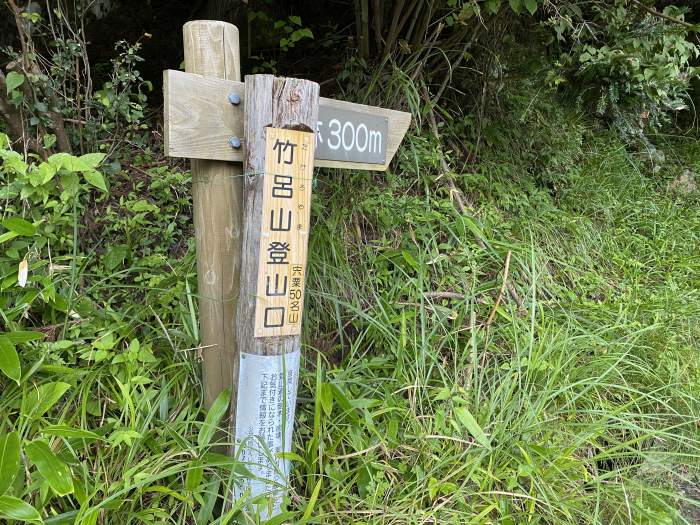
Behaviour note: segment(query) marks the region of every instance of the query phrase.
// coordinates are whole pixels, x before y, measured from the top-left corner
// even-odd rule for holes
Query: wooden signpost
[[[240,148],[231,148],[229,141],[232,137],[243,137],[244,86],[242,82],[167,69],[164,73],[164,92],[165,114],[164,126],[166,154],[170,156],[236,162],[243,162],[245,145]],[[317,124],[319,143],[315,157],[315,167],[323,167],[380,171],[386,170],[410,124],[410,113],[320,97],[319,102],[319,120]],[[238,105],[232,105],[228,98],[229,94],[236,95],[242,100]],[[365,143],[365,128],[368,138]]]
[[[289,461],[278,458],[281,452],[290,452],[299,366],[313,167],[325,167],[386,170],[411,122],[407,113],[318,97],[319,85],[307,80],[260,75],[246,76],[244,83],[239,82],[238,33],[234,26],[220,22],[198,21],[184,25],[186,71],[164,71],[165,151],[168,156],[192,158],[194,205],[205,398],[207,407],[224,388],[232,389],[230,428],[235,454],[253,474],[253,478],[238,481],[232,497],[250,496],[263,501],[256,509],[263,519],[278,514],[288,481]]]

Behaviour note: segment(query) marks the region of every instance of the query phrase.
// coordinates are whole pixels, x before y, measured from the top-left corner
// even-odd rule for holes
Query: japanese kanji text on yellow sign
[[[310,229],[310,206],[315,137],[314,133],[274,128],[266,128],[266,152],[262,217],[257,288],[255,330],[255,337],[268,337],[300,334],[301,330],[308,237]]]

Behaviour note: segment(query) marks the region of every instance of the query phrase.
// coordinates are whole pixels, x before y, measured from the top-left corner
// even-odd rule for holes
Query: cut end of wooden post
[[[185,67],[186,71],[202,75],[240,81],[239,31],[235,25],[221,21],[197,20],[186,23],[183,27],[183,35],[185,58]]]

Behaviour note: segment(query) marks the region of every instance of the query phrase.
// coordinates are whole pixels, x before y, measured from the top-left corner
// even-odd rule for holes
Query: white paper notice
[[[251,479],[237,479],[234,495],[237,499],[247,492],[250,499],[263,496],[258,507],[261,518],[266,519],[279,513],[282,499],[287,490],[290,470],[290,461],[276,457],[282,452],[290,452],[299,373],[300,351],[278,356],[263,356],[241,353],[240,360],[235,439],[238,458],[255,477]]]

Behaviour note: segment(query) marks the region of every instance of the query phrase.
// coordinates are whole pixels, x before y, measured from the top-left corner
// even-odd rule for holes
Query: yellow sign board
[[[262,214],[255,316],[255,337],[267,337],[297,335],[301,333],[308,239],[310,230],[310,207],[314,159],[315,133],[268,127],[266,131],[266,149]]]

